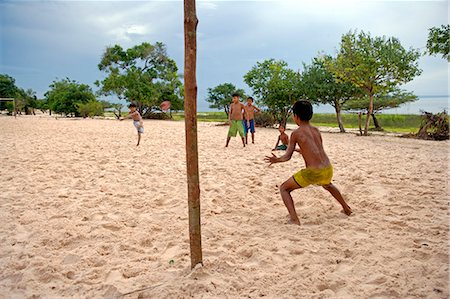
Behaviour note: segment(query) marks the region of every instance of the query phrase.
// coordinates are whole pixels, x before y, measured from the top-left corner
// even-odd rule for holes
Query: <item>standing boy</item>
[[[245,147],[244,132],[243,123],[242,121],[245,114],[244,106],[239,100],[240,96],[235,92],[232,96],[232,103],[230,106],[229,115],[230,127],[228,132],[228,136],[226,142],[226,146],[227,148],[231,137],[236,137],[238,132],[243,142],[243,146]]]
[[[295,189],[304,188],[312,184],[321,186],[328,191],[341,205],[345,214],[350,215],[352,211],[343,198],[340,192],[331,182],[333,174],[333,168],[323,148],[321,135],[318,129],[310,125],[309,121],[312,117],[313,113],[312,106],[308,101],[297,101],[293,107],[293,118],[298,127],[291,135],[288,148],[286,154],[280,157],[276,157],[273,153],[271,157],[266,156],[265,161],[271,164],[288,161],[291,157],[294,151],[296,144],[298,144],[305,162],[306,168],[299,171],[286,181],[280,187],[280,191],[283,201],[289,212],[290,218],[290,223],[301,225],[290,193]]]
[[[260,109],[256,107],[253,105],[253,101],[254,101],[252,97],[248,97],[247,100],[247,104],[248,105],[244,106],[245,111],[244,130],[246,144],[248,144],[248,131],[252,132],[251,133],[252,138],[252,142],[254,145],[254,139],[255,127],[254,116],[255,112],[260,112]]]
[[[120,119],[120,121],[124,120],[125,119],[131,118],[133,119],[133,123],[138,133],[138,139],[136,147],[137,146],[139,146],[140,142],[141,136],[144,132],[143,122],[142,118],[140,114],[137,110],[137,105],[133,103],[132,102],[129,106],[130,111],[128,115],[123,118]]]

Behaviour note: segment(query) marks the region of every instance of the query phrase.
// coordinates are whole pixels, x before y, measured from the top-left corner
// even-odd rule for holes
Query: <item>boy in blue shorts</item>
[[[288,210],[291,223],[301,225],[292,199],[291,192],[296,189],[304,188],[310,185],[317,185],[321,186],[331,194],[341,205],[345,214],[348,215],[352,214],[352,210],[347,204],[338,189],[332,184],[333,168],[325,152],[323,147],[321,134],[317,128],[310,125],[309,121],[312,117],[313,113],[312,106],[308,101],[297,101],[293,107],[293,118],[298,127],[291,135],[286,154],[280,157],[274,155],[270,156],[266,156],[265,161],[271,164],[289,161],[298,143],[301,153],[306,164],[306,168],[299,171],[283,183],[280,187],[280,192],[284,203]]]
[[[240,96],[235,92],[232,96],[232,103],[230,106],[229,116],[230,126],[226,142],[226,146],[227,148],[231,137],[236,137],[237,133],[240,135],[245,148],[244,132],[243,123],[243,119],[245,115],[244,105],[239,101]]]
[[[251,133],[252,138],[252,142],[254,145],[254,137],[255,129],[254,114],[260,112],[260,109],[256,107],[253,105],[253,101],[254,101],[252,97],[248,97],[247,100],[247,105],[244,106],[245,114],[245,120],[243,121],[245,138],[246,144],[248,144],[248,131],[252,132]]]

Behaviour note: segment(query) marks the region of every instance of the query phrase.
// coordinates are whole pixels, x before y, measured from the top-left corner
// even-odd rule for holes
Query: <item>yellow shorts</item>
[[[333,168],[331,164],[326,167],[321,169],[317,169],[309,168],[303,169],[293,175],[294,180],[296,181],[298,185],[304,188],[310,185],[326,185],[330,184],[333,176]]]

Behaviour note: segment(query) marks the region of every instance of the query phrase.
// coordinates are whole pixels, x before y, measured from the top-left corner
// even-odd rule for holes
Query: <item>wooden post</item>
[[[197,137],[197,93],[196,70],[196,30],[198,22],[196,14],[196,0],[184,0],[184,36],[185,44],[184,77],[184,83],[185,87],[184,92],[185,130],[186,142],[187,180],[188,186],[188,201],[189,223],[190,250],[191,258],[191,268],[193,268],[198,264],[202,264],[201,232],[200,215],[200,198]]]

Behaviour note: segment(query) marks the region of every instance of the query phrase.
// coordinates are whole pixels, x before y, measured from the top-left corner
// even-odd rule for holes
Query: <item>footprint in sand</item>
[[[121,230],[121,227],[119,225],[111,223],[105,223],[107,224],[103,224],[102,227],[104,227],[106,229],[113,231],[117,231]]]

